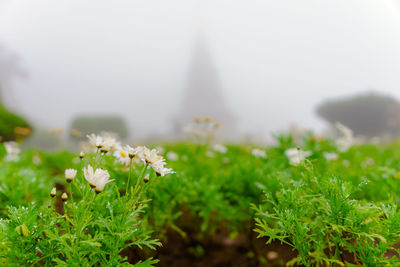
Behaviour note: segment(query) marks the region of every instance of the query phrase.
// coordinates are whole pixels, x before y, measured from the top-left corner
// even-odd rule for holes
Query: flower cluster
[[[115,136],[110,134],[106,134],[98,135],[92,134],[87,136],[89,139],[89,143],[92,147],[96,147],[98,149],[102,152],[106,153],[109,151],[113,151],[113,156],[115,157],[116,161],[122,164],[126,167],[130,167],[134,161],[140,161],[146,164],[153,169],[158,176],[163,176],[167,174],[174,173],[173,169],[165,168],[166,163],[164,158],[160,155],[158,149],[150,149],[144,146],[133,147],[129,145],[122,146]],[[90,177],[90,171],[88,168],[86,171]]]
[[[166,163],[164,158],[160,155],[157,149],[150,149],[144,146],[131,147],[127,145],[122,147],[117,148],[115,152],[114,151],[114,156],[118,162],[122,164],[127,167],[130,166],[133,161],[136,160],[140,161],[146,164],[153,169],[158,176],[163,176],[167,174],[174,173],[171,168],[165,168]]]
[[[84,179],[88,182],[89,186],[97,193],[101,193],[104,189],[106,185],[115,180],[110,178],[109,172],[105,169],[98,167],[106,155],[113,156],[116,161],[131,169],[134,162],[144,164],[142,175],[137,181],[141,179],[145,182],[148,182],[150,175],[145,173],[145,170],[152,168],[157,176],[163,176],[175,172],[170,168],[165,168],[166,162],[157,149],[150,149],[144,146],[133,147],[128,145],[122,146],[116,137],[109,134],[98,135],[92,134],[87,136],[88,138],[88,145],[95,149],[96,153],[89,153],[87,156],[88,162],[86,162],[82,170]],[[65,176],[66,182],[70,184],[70,193],[72,199],[72,183],[77,175],[78,170],[69,168],[65,170]],[[79,155],[82,163],[86,156],[82,151]],[[50,194],[52,197],[56,197],[56,188],[53,188]],[[66,201],[68,198],[68,194],[64,193],[61,200]],[[13,152],[11,145],[9,145],[8,151]],[[135,190],[139,187],[139,183],[137,182]],[[130,185],[128,177],[127,185]]]

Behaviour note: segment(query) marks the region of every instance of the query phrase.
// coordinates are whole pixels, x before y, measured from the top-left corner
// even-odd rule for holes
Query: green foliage
[[[121,165],[111,153],[89,153],[81,160],[71,152],[45,153],[33,150],[24,151],[16,163],[3,159],[0,166],[0,197],[3,214],[0,237],[0,263],[19,265],[25,262],[47,266],[97,266],[102,265],[121,266],[135,263],[139,266],[148,266],[156,262],[152,258],[136,263],[139,257],[125,258],[124,250],[135,247],[139,250],[155,249],[161,244],[151,236],[157,235],[165,243],[168,232],[176,232],[187,242],[194,245],[187,249],[197,256],[207,255],[207,240],[214,234],[224,232],[230,237],[241,236],[250,242],[255,231],[269,243],[278,241],[293,248],[298,256],[287,263],[288,265],[319,266],[398,266],[400,261],[395,248],[400,242],[400,212],[397,204],[400,199],[400,143],[382,145],[364,144],[352,147],[341,153],[333,140],[319,139],[309,132],[299,144],[286,134],[277,136],[277,144],[268,148],[260,148],[267,156],[257,156],[253,150],[255,146],[250,144],[226,145],[226,152],[208,143],[202,144],[179,143],[163,145],[164,155],[176,174],[159,177],[141,161],[135,161],[132,168]],[[95,194],[83,177],[82,168],[88,164],[106,169],[114,180],[99,194]],[[290,161],[285,152],[298,146],[313,153],[298,164]],[[74,168],[78,170],[78,175],[71,184],[65,183],[64,168]],[[49,190],[55,183],[58,189],[58,195],[49,209]],[[71,198],[63,205],[59,197],[65,190]],[[326,152],[337,154],[337,159],[326,158]],[[149,182],[145,183],[143,177],[149,175]]]

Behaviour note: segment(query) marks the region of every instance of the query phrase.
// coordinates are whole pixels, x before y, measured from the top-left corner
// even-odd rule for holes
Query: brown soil
[[[284,266],[285,263],[298,255],[288,246],[279,242],[273,242],[270,244],[266,245],[266,239],[256,239],[256,233],[252,233],[250,239],[240,235],[235,238],[230,238],[224,233],[218,233],[206,239],[198,238],[193,238],[190,240],[184,238],[176,232],[171,230],[167,232],[165,241],[162,247],[158,248],[156,252],[130,251],[124,251],[123,255],[128,256],[129,262],[136,262],[137,260],[133,255],[139,255],[143,258],[153,257],[160,260],[157,266],[164,267],[237,267]]]
[[[168,243],[158,251],[157,258],[160,260],[159,267],[178,267],[186,266],[201,267],[205,266],[210,267],[236,267],[247,266],[251,267],[266,266],[282,266],[288,261],[296,256],[290,247],[282,245],[278,242],[274,242],[269,245],[265,245],[266,239],[255,239],[255,235],[252,237],[253,245],[242,236],[232,239],[220,233],[215,235],[204,243],[192,242],[188,242],[178,235],[169,233],[168,238]]]

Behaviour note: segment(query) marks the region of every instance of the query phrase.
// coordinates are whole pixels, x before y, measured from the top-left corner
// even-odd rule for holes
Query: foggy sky
[[[326,98],[349,95],[371,89],[400,98],[400,1],[394,0],[232,0],[195,1],[191,0],[98,0],[94,1],[76,0],[2,0],[0,4],[0,43],[21,57],[21,65],[30,74],[28,79],[15,81],[6,98],[8,105],[43,127],[67,127],[73,115],[83,113],[114,113],[124,115],[136,133],[143,136],[150,132],[168,130],[171,119],[180,109],[196,34],[200,30],[204,32],[223,87],[227,105],[238,118],[240,132],[266,133],[284,129],[293,121],[303,126],[320,130],[325,125],[314,113],[315,106]]]

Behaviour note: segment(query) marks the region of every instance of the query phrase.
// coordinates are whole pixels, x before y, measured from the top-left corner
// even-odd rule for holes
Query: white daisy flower
[[[256,148],[254,149],[253,149],[251,153],[252,153],[253,156],[261,158],[266,158],[267,156],[266,151]]]
[[[104,141],[102,136],[97,135],[93,134],[89,135],[87,135],[87,137],[89,140],[89,144],[93,146],[98,148],[102,148],[103,146]]]
[[[155,149],[151,149],[151,150],[145,147],[144,146],[143,152],[143,156],[144,162],[152,167],[158,167],[166,165],[165,159],[160,155],[159,155],[157,150]]]
[[[153,168],[157,176],[165,176],[167,174],[176,173],[170,168],[165,168],[162,166],[157,166],[153,167]]]
[[[175,172],[171,169],[163,167],[166,165],[165,159],[160,155],[159,155],[157,150],[153,149],[151,150],[145,147],[137,147],[138,151],[138,154],[142,154],[142,161],[143,161],[151,167],[152,167],[158,176],[163,176],[170,173],[174,173]]]
[[[95,189],[96,192],[99,193],[103,190],[106,184],[111,182],[115,180],[109,180],[110,176],[107,170],[106,170],[99,168],[94,171],[91,165],[88,165],[87,167],[83,169],[85,178],[89,183],[90,186]]]
[[[120,144],[118,140],[117,136],[110,133],[104,132],[101,136],[103,140],[103,146],[101,149],[102,152],[107,153],[108,151],[112,151],[118,147],[120,147]]]
[[[68,183],[72,182],[75,177],[77,173],[77,170],[73,169],[66,169],[65,172],[65,176],[66,180]]]
[[[136,147],[134,148],[128,145],[126,145],[125,148],[127,150],[129,158],[134,159],[138,158],[143,157],[143,148],[141,147]]]
[[[119,162],[125,166],[127,167],[130,165],[131,161],[130,157],[129,156],[129,152],[126,146],[125,147],[121,147],[117,148],[114,152],[114,156],[117,160]]]
[[[286,150],[285,153],[286,156],[292,164],[297,165],[301,163],[304,159],[312,154],[312,152],[310,151],[304,151],[300,149],[296,148],[293,148]]]

